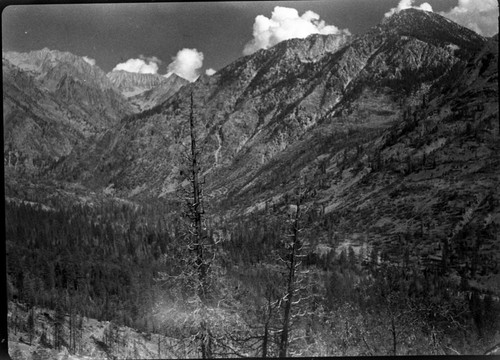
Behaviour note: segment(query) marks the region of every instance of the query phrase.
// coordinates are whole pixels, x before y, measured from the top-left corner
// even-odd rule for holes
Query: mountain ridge
[[[206,138],[206,151],[211,154],[204,161],[213,164],[211,172],[226,167],[227,177],[237,182],[243,181],[231,164],[237,162],[251,164],[250,169],[255,169],[269,161],[308,131],[345,115],[356,122],[365,122],[360,115],[359,103],[355,101],[365,93],[372,91],[385,102],[387,116],[378,116],[379,125],[385,127],[398,118],[402,102],[419,103],[422,96],[437,78],[458,62],[465,60],[467,54],[448,47],[442,42],[440,46],[401,34],[405,31],[392,28],[376,26],[365,35],[356,37],[314,36],[304,39],[295,39],[283,42],[270,49],[244,57],[229,65],[211,77],[202,77],[196,82],[184,87],[165,103],[151,112],[140,114],[119,131],[127,138],[138,136],[135,143],[147,143],[147,136],[133,134],[144,134],[156,124],[156,129],[165,139],[149,139],[153,144],[168,140],[170,151],[175,151],[179,139],[171,133],[182,135],[182,120],[187,115],[189,92],[194,91],[196,114],[202,127],[208,126],[207,130],[201,129],[200,136]],[[117,161],[126,166],[103,182],[126,183],[130,191],[148,182],[147,178],[132,180],[131,174],[138,174],[134,161],[128,163],[123,160]],[[163,150],[152,147],[144,154],[151,154],[147,163],[159,173],[154,179],[161,178],[160,172],[174,174],[152,159],[173,159],[173,154],[167,155]],[[325,42],[334,39],[328,51],[318,51],[312,55],[313,61],[301,61],[306,57],[301,52],[297,54],[294,50],[314,47],[311,41]],[[464,30],[462,34],[455,34],[451,37],[461,44],[468,44],[472,47],[485,40]],[[113,167],[113,156],[140,159],[133,155],[114,154],[106,162]],[[170,174],[164,181],[164,189],[174,181]],[[440,25],[447,26],[449,22],[436,15]],[[128,135],[122,132],[126,127],[135,129]],[[156,196],[165,192],[156,187]],[[137,149],[132,151],[135,155],[144,151]],[[247,177],[256,170],[245,171]],[[127,142],[116,138],[113,143]],[[395,19],[407,16],[396,14]],[[356,111],[358,116],[348,116]],[[411,83],[414,88],[406,88]]]
[[[161,84],[167,79],[159,74],[146,74],[129,72],[124,70],[114,70],[106,74],[107,77],[116,88],[121,91],[124,96],[129,97],[137,95],[143,92]]]

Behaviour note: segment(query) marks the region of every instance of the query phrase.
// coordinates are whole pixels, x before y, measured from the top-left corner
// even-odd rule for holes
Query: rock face
[[[108,73],[107,76],[113,85],[126,97],[136,113],[150,109],[164,102],[175,93],[183,86],[189,83],[189,81],[180,77],[175,74],[171,75],[167,78],[161,75],[155,74],[148,74],[132,73],[120,70]]]
[[[137,95],[147,90],[149,90],[163,83],[168,79],[160,75],[156,74],[149,74],[133,73],[122,70],[116,70],[106,74],[110,81],[124,96],[129,97]]]
[[[172,74],[157,85],[141,93],[129,98],[129,100],[138,110],[138,112],[151,109],[152,108],[163,103],[176,93],[180,88],[189,83],[189,81],[175,74]]]

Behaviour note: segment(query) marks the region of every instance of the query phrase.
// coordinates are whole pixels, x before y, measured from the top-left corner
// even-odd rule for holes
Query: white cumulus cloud
[[[294,38],[304,38],[312,34],[350,34],[348,29],[340,29],[333,25],[327,25],[324,20],[320,20],[320,16],[312,11],[307,11],[300,16],[296,9],[277,6],[274,9],[270,19],[263,15],[258,15],[255,19],[253,26],[253,39],[246,44],[243,51],[243,55],[249,55],[261,49],[267,49],[282,41]]]
[[[154,56],[147,57],[141,54],[139,57],[140,59],[149,62],[153,62],[159,65],[163,63],[162,62],[158,57]]]
[[[118,70],[123,70],[129,72],[135,73],[150,74],[156,74],[158,71],[159,65],[158,67],[158,62],[151,60],[153,58],[146,59],[142,59],[130,59],[123,63],[120,63],[113,68],[113,71]],[[154,59],[158,60],[155,56]]]
[[[172,62],[168,66],[167,70],[168,72],[165,76],[167,77],[174,73],[192,82],[196,80],[199,76],[199,70],[202,66],[204,57],[203,53],[193,49],[184,48],[178,52],[176,56],[172,58]]]
[[[459,24],[468,28],[484,36],[491,36],[498,33],[498,4],[496,0],[458,0],[458,5],[447,12],[440,12],[440,14]]]
[[[408,9],[411,8],[433,12],[432,6],[429,3],[425,2],[418,6],[413,6],[413,4],[415,0],[401,0],[395,8],[391,8],[388,12],[384,14],[385,17],[389,17],[398,12],[402,10]]]
[[[206,75],[211,76],[216,73],[216,70],[212,69],[214,68],[210,68],[205,71]]]
[[[83,56],[83,60],[92,66],[94,66],[96,64],[96,60],[86,56]]]

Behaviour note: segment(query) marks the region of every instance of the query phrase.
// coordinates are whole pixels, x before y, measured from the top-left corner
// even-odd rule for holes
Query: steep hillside
[[[204,163],[210,191],[221,199],[226,197],[252,203],[264,188],[271,188],[277,193],[282,192],[283,180],[289,181],[292,187],[293,177],[326,148],[341,149],[354,142],[369,140],[399,120],[406,106],[419,103],[432,84],[456,64],[464,62],[485,41],[482,37],[435,14],[412,10],[403,11],[359,37],[313,35],[306,39],[293,39],[240,59],[210,77],[203,76],[197,82],[184,87],[161,106],[125,120],[117,132],[108,132],[80,163],[71,158],[64,165],[64,171],[74,177],[84,174],[94,175],[80,177],[85,183],[98,188],[113,185],[121,195],[164,196],[174,191],[178,172],[180,145],[187,137],[186,127],[189,111],[189,94],[193,92],[195,117],[199,125],[198,135],[204,142]],[[439,38],[425,39],[423,28],[447,33]]]
[[[133,73],[122,70],[114,70],[116,71],[109,72],[107,76],[111,82],[125,97],[129,97],[137,95],[143,92],[151,89],[165,82],[166,78],[158,74],[149,74]]]
[[[27,167],[31,169],[42,166],[41,162],[48,161],[55,161],[64,155],[68,155],[75,144],[83,140],[85,136],[91,134],[90,124],[86,124],[79,114],[61,108],[62,104],[57,98],[39,88],[34,78],[14,66],[4,59],[3,64],[3,115],[4,143],[4,164],[6,168],[12,167],[16,168]]]
[[[9,335],[9,352],[13,360],[37,358],[76,360],[118,358],[176,358],[182,355],[175,351],[176,340],[159,334],[140,332],[129,327],[117,325],[109,321],[98,321],[94,319],[73,314],[59,317],[55,311],[49,309],[37,307],[29,307],[23,304],[9,302],[9,322],[12,326]],[[61,327],[61,336],[66,339],[78,338],[78,341],[67,341],[58,349],[52,348],[53,334],[60,320],[64,323]]]
[[[400,261],[402,247],[407,248],[415,259],[421,259],[422,263],[451,266],[472,280],[475,286],[500,291],[498,269],[500,258],[500,193],[498,189],[500,178],[498,103],[498,37],[489,41],[480,52],[466,64],[457,63],[449,74],[431,89],[420,106],[407,108],[401,117],[401,122],[371,141],[351,146],[340,152],[327,151],[303,170],[309,185],[317,189],[316,205],[319,211],[336,223],[341,239],[348,239],[356,233],[361,235],[373,245],[378,246],[395,260]]]
[[[28,53],[4,52],[2,61],[3,75],[4,161],[8,174],[14,174],[10,170],[34,173],[47,169],[64,156],[68,155],[76,145],[84,146],[94,136],[115,125],[120,118],[131,113],[132,109],[115,89],[100,69],[87,63],[83,59],[72,54],[45,49]],[[7,176],[7,180],[11,180],[12,176]]]
[[[157,85],[136,95],[129,98],[129,101],[137,108],[139,112],[142,111],[148,110],[156,106],[161,104],[167,100],[172,96],[183,86],[189,83],[189,81],[175,74],[172,74],[167,78]]]
[[[115,123],[120,118],[131,113],[131,108],[123,97],[116,90],[105,74],[98,66],[87,63],[83,58],[70,53],[44,48],[44,49],[27,53],[3,52],[3,57],[16,66],[35,77],[37,83],[69,106],[78,108],[89,118],[88,122],[102,130]]]

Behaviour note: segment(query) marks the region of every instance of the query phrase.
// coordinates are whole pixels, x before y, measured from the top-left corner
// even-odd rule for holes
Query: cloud
[[[149,62],[153,62],[159,65],[162,64],[162,60],[161,60],[155,56],[147,57],[141,54],[139,57],[140,59]]]
[[[412,8],[420,10],[423,10],[431,12],[433,11],[432,7],[429,3],[425,2],[418,6],[414,6],[411,4],[413,4],[415,0],[402,0],[398,3],[397,7],[391,9],[386,13],[384,15],[385,17],[389,17],[398,12],[402,10]]]
[[[459,24],[468,28],[484,36],[491,36],[498,33],[498,5],[496,0],[458,0],[458,5],[447,12],[440,12],[440,14]]]
[[[129,72],[135,73],[150,74],[156,74],[158,70],[158,62],[149,59],[153,59],[160,60],[155,57],[146,59],[130,59],[123,63],[120,63],[113,68],[113,71],[118,70],[123,70]]]
[[[96,64],[96,60],[88,57],[87,56],[83,56],[83,60],[92,66],[94,66]]]
[[[199,70],[202,66],[204,57],[203,53],[193,49],[184,48],[178,52],[176,56],[171,59],[173,60],[168,66],[168,72],[165,76],[167,77],[174,73],[192,82],[196,80],[199,76]]]
[[[333,25],[326,25],[325,21],[321,20],[319,15],[311,11],[306,11],[301,17],[296,9],[276,6],[274,9],[270,19],[263,15],[258,15],[255,19],[253,26],[253,39],[246,44],[243,51],[243,55],[249,55],[261,49],[267,49],[282,41],[294,38],[304,38],[312,34],[350,34],[349,30],[345,29],[341,30]]]
[[[211,68],[210,68],[205,71],[206,75],[211,76],[216,73],[216,70],[215,70]]]

